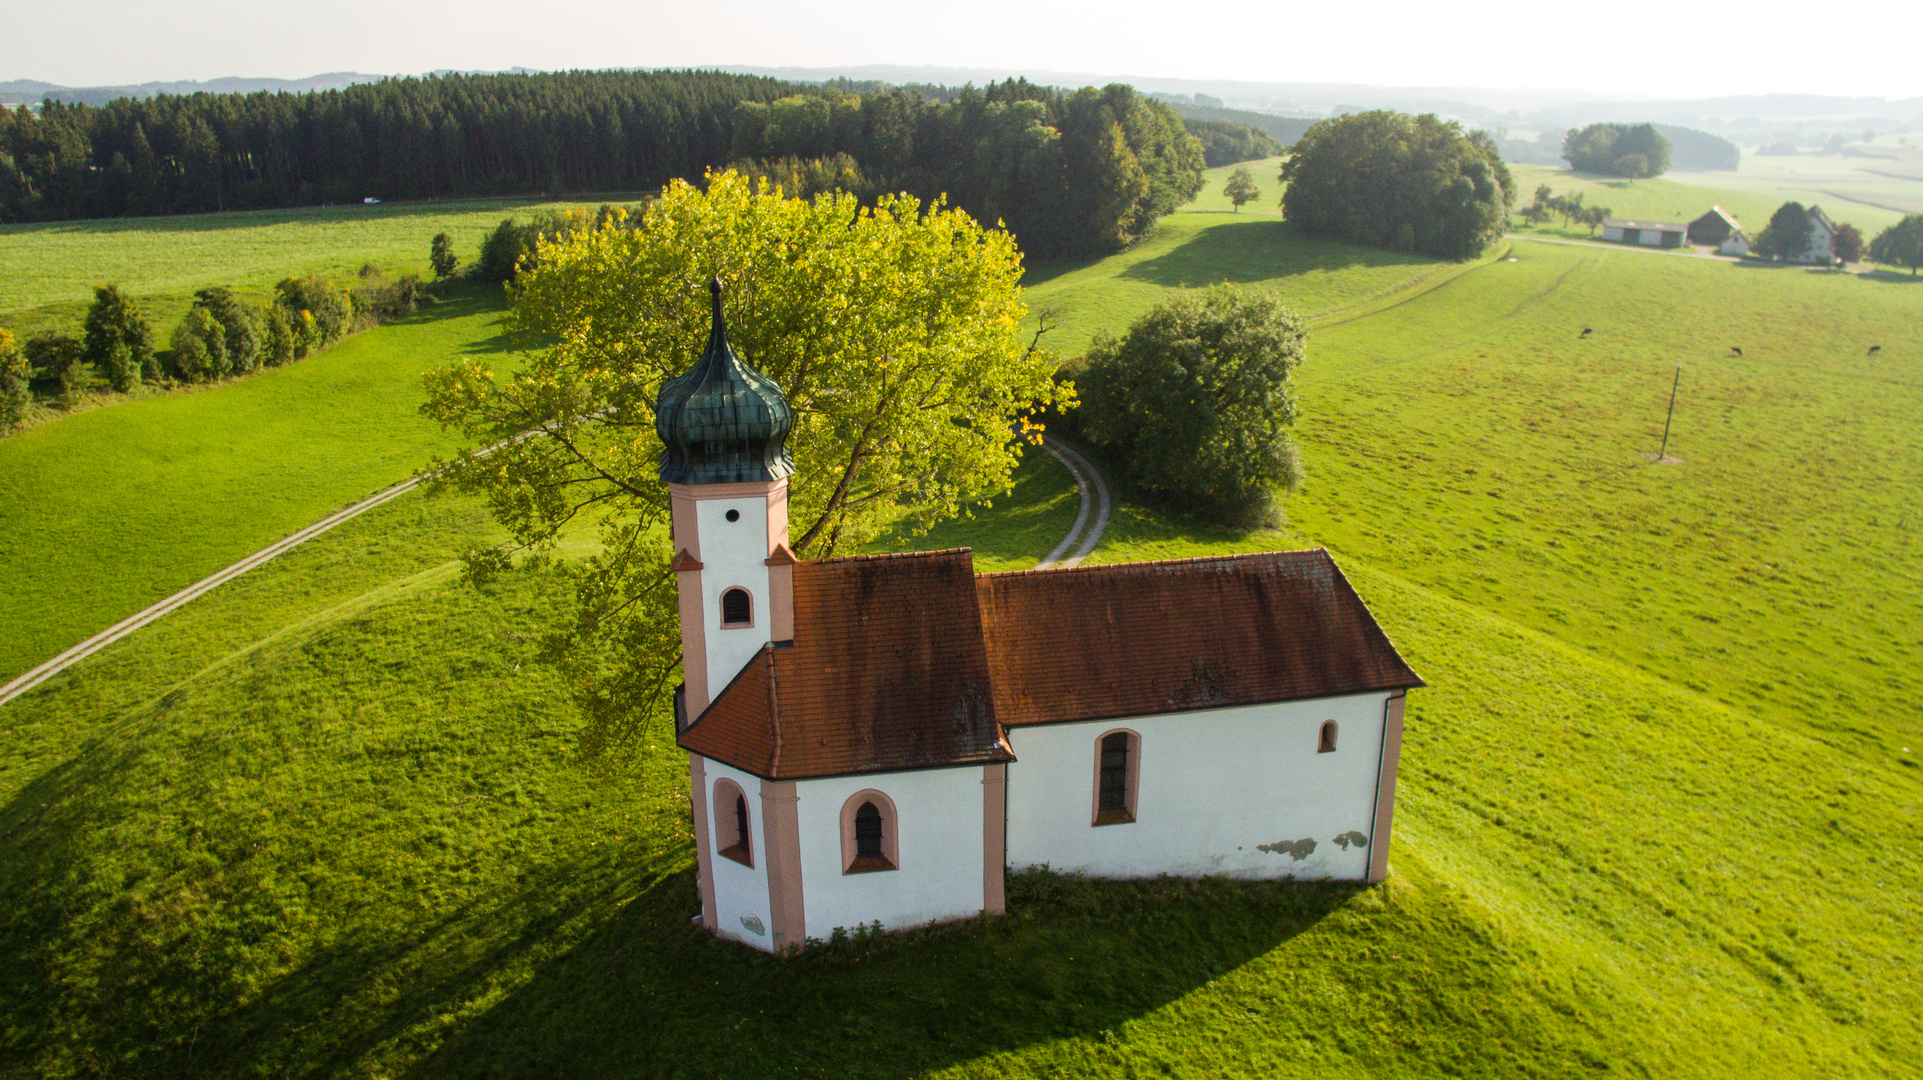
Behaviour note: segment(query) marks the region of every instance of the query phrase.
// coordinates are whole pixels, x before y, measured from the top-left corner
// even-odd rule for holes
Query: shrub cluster
[[[331,344],[356,329],[399,318],[433,299],[412,275],[390,281],[368,266],[358,286],[345,290],[319,275],[283,279],[264,303],[247,303],[226,287],[203,288],[168,340],[169,350],[156,352],[152,327],[133,300],[116,285],[97,286],[80,335],[43,331],[20,343],[0,327],[0,432],[24,421],[32,400],[32,384],[37,381],[61,404],[72,406],[85,392],[104,385],[123,394],[149,383],[198,383],[289,363]]]
[[[1501,236],[1514,195],[1514,182],[1491,136],[1430,115],[1414,116],[1387,111],[1370,111],[1317,122],[1298,141],[1279,178],[1288,185],[1282,201],[1286,220],[1298,231],[1372,246],[1451,259],[1472,258]]]
[[[1183,293],[1135,321],[1120,339],[1099,334],[1075,379],[1082,403],[1076,414],[1081,432],[1110,456],[1140,490],[1227,525],[1238,527],[1275,526],[1282,521],[1276,490],[1294,488],[1302,475],[1299,454],[1289,431],[1297,412],[1290,377],[1304,355],[1305,335],[1301,322],[1272,295],[1227,284]]]

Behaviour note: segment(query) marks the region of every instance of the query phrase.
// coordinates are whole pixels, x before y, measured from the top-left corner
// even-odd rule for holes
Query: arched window
[[[720,847],[716,854],[752,868],[753,864],[750,816],[745,793],[734,781],[722,777],[715,782],[713,800],[714,842]]]
[[[843,806],[842,819],[843,863],[847,874],[895,870],[899,865],[898,821],[892,801],[883,793],[870,789],[852,795]]]
[[[1096,742],[1095,803],[1092,824],[1096,826],[1131,823],[1135,821],[1139,772],[1140,736],[1131,730],[1120,729],[1102,735]]]
[[[1336,751],[1337,725],[1334,720],[1328,720],[1323,723],[1320,728],[1318,743],[1318,753],[1327,753]]]
[[[730,588],[723,593],[721,599],[722,625],[726,627],[743,627],[752,625],[752,600],[747,590],[740,588]]]

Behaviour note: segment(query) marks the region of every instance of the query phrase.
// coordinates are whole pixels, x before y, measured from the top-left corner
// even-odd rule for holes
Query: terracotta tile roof
[[[1394,648],[1326,551],[1316,550],[979,575],[978,592],[994,683],[997,719],[1004,725],[1125,717],[1423,686]]]
[[[1401,658],[1326,551],[1312,550],[975,576],[968,549],[799,562],[793,567],[796,641],[765,646],[678,740],[682,747],[772,780],[1012,761],[1002,726],[1135,716],[1407,688],[1424,684]]]
[[[793,571],[795,641],[765,647],[678,739],[680,746],[771,780],[1012,761],[995,717],[971,556],[967,548],[947,551],[797,562]]]

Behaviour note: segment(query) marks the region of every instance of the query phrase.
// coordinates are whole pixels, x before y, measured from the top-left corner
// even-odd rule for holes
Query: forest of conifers
[[[1016,80],[939,95],[885,87],[866,94],[719,72],[607,72],[408,77],[313,94],[190,95],[116,100],[100,107],[47,102],[40,112],[0,108],[0,221],[14,222],[301,206],[383,199],[643,191],[734,162],[779,176],[782,164],[848,155],[869,185],[929,197],[942,194],[984,222],[1004,221],[1033,256],[1100,253],[1129,244],[1198,190],[1204,151],[1172,109],[1123,85],[1069,92]]]

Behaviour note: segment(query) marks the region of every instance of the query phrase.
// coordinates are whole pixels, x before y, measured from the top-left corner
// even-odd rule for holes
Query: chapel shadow
[[[1342,907],[1363,887],[1353,883],[1250,882],[1225,879],[1094,881],[1039,871],[1010,876],[1008,914],[904,933],[863,935],[778,959],[708,935],[689,919],[699,907],[691,874],[684,872],[643,891],[576,947],[544,964],[533,978],[478,1019],[463,1025],[406,1075],[419,1078],[478,1075],[899,1077],[1045,1041],[1097,1034],[1165,1005],[1285,943]]]
[[[1246,220],[1210,227],[1170,251],[1131,265],[1120,273],[1121,278],[1177,288],[1209,285],[1224,282],[1243,284],[1274,281],[1300,275],[1364,267],[1428,265],[1434,259],[1319,238],[1304,238],[1281,220]]]

